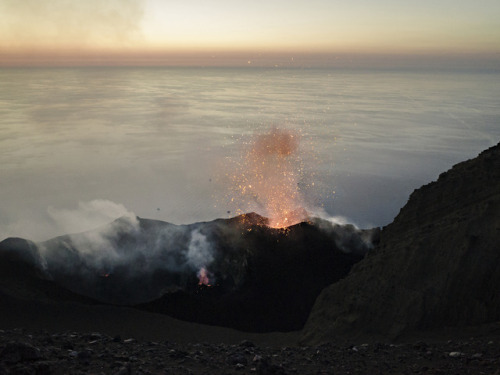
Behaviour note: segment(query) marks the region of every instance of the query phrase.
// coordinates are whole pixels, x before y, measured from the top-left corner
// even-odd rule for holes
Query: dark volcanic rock
[[[6,362],[11,363],[15,363],[25,361],[32,361],[37,360],[41,358],[40,349],[37,348],[29,344],[21,342],[9,342],[5,347],[0,353],[0,359]]]
[[[48,335],[38,332],[19,330],[0,330],[0,351],[11,352],[13,356],[0,357],[0,374],[135,374],[197,375],[218,374],[294,375],[345,374],[357,375],[376,374],[392,375],[411,374],[433,375],[442,374],[464,375],[477,374],[497,374],[500,363],[500,348],[497,335],[486,338],[456,341],[448,340],[414,344],[406,343],[397,345],[382,343],[352,345],[341,343],[307,347],[283,346],[255,346],[250,351],[228,344],[188,343],[184,344],[148,342],[137,340],[129,344],[114,341],[110,336],[102,335],[100,340],[92,344],[92,355],[84,360],[79,359],[79,352],[68,351],[65,346],[68,341],[75,347],[84,348],[89,345],[85,334],[74,332],[59,332]],[[12,346],[11,342],[26,342],[24,349]]]
[[[394,221],[381,231],[380,245],[368,254],[365,259],[354,267],[348,277],[324,290],[318,298],[305,328],[304,342],[322,342],[332,340],[343,335],[380,335],[395,337],[408,331],[429,330],[445,326],[455,326],[476,325],[500,320],[500,144],[481,153],[477,158],[458,164],[446,173],[441,174],[438,180],[416,190]]]

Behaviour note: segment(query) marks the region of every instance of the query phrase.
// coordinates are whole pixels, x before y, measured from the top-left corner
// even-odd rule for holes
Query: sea
[[[392,221],[414,190],[437,179],[439,174],[500,141],[500,73],[470,70],[392,70],[357,68],[271,68],[74,67],[70,68],[0,68],[0,240],[13,235],[39,241],[59,235],[93,229],[126,213],[181,224],[231,217],[246,210],[267,214],[259,195],[239,195],[236,174],[246,174],[244,159],[256,138],[277,131],[294,135],[299,143],[293,158],[296,185],[306,209],[315,215],[365,228],[386,225]]]

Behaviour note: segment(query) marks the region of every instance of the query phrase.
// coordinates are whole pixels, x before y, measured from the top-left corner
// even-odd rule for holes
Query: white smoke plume
[[[99,268],[104,268],[106,264],[109,269],[116,264],[125,264],[134,257],[130,254],[122,253],[116,243],[116,239],[120,233],[129,233],[132,235],[138,231],[139,222],[135,216],[124,216],[119,220],[111,223],[99,229],[69,236],[73,245],[89,263],[96,265]]]
[[[376,228],[368,230],[361,229],[350,221],[348,218],[341,216],[334,216],[328,215],[323,209],[317,209],[311,212],[311,221],[321,230],[330,234],[334,234],[335,242],[336,246],[345,253],[350,253],[364,255],[366,252],[374,247],[373,241],[376,235],[377,237],[380,229]]]
[[[139,229],[139,222],[135,214],[127,209],[121,204],[102,199],[85,202],[79,202],[77,207],[73,209],[57,209],[53,207],[48,208],[48,214],[58,232],[65,234],[66,238],[62,244],[74,257],[75,261],[82,261],[96,269],[102,269],[108,271],[118,264],[123,264],[131,259],[119,251],[116,241],[120,233],[137,233]],[[39,244],[40,253],[45,263],[58,262],[57,256],[50,244],[53,239]],[[65,259],[66,265],[61,265],[70,269],[74,266],[69,259]]]
[[[146,219],[140,219],[122,205],[106,200],[94,200],[89,202],[80,202],[75,209],[48,209],[49,215],[60,230],[69,233],[37,244],[41,258],[40,265],[45,271],[48,277],[58,280],[70,289],[93,297],[118,303],[147,301],[158,297],[167,289],[175,290],[193,282],[202,269],[205,276],[203,280],[207,284],[215,278],[208,268],[216,258],[214,248],[206,234],[196,227],[182,226]],[[105,277],[108,281],[104,289],[101,283]],[[129,292],[121,292],[122,288],[126,288]]]
[[[112,271],[115,267],[125,265],[135,261],[134,271],[138,273],[150,271],[156,269],[166,269],[174,272],[189,268],[195,272],[201,268],[209,266],[214,260],[214,254],[213,247],[206,237],[198,228],[191,231],[185,227],[171,225],[163,226],[156,231],[154,237],[144,238],[140,231],[140,223],[136,215],[128,210],[122,205],[106,200],[95,200],[88,202],[79,202],[77,209],[59,209],[49,208],[49,214],[59,229],[68,234],[67,248],[77,252],[77,258],[96,269],[101,269],[107,273]],[[51,257],[51,253],[46,251],[51,246],[41,246],[43,256]]]
[[[213,251],[212,245],[208,241],[205,235],[204,235],[197,229],[191,232],[191,239],[188,246],[187,256],[188,262],[191,265],[196,269],[200,269],[209,265],[214,260]]]

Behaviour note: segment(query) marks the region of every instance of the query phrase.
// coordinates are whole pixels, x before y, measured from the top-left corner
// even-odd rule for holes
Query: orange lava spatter
[[[301,172],[300,158],[298,154],[299,148],[299,135],[291,131],[279,129],[273,129],[267,133],[256,135],[251,142],[240,166],[241,171],[235,175],[233,179],[239,193],[249,208],[245,207],[241,210],[249,209],[252,203],[256,203],[263,213],[269,220],[268,226],[275,228],[284,228],[304,220],[307,215],[304,209],[298,184]]]

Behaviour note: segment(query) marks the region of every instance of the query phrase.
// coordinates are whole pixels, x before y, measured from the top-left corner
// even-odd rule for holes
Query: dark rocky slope
[[[163,313],[182,320],[234,328],[251,332],[288,331],[302,329],[317,296],[324,287],[346,276],[353,264],[359,261],[371,245],[368,239],[375,231],[360,231],[351,226],[338,226],[317,218],[285,229],[274,229],[266,226],[266,219],[256,214],[248,214],[231,219],[179,226],[159,221],[126,217],[117,220],[102,228],[84,233],[62,236],[40,243],[35,243],[21,239],[8,239],[0,243],[0,270],[5,270],[0,276],[0,297],[11,302],[36,300],[59,302],[69,301],[87,304],[107,304],[131,306],[154,313]],[[200,281],[199,276],[202,269],[208,278]]]
[[[59,285],[48,277],[42,266],[43,262],[36,244],[30,241],[19,238],[10,238],[0,242],[0,296],[2,304],[6,304],[7,299],[19,299],[27,301],[47,302],[47,301],[70,302],[76,302],[93,305],[97,303],[97,301],[70,291]]]
[[[394,221],[382,230],[379,245],[351,270],[349,276],[325,289],[317,299],[304,330],[303,342],[314,343],[334,340],[342,336],[370,335],[394,338],[407,332],[431,330],[445,326],[460,327],[500,321],[500,144],[483,152],[476,158],[456,165],[450,170],[440,175],[438,180],[415,190]]]

